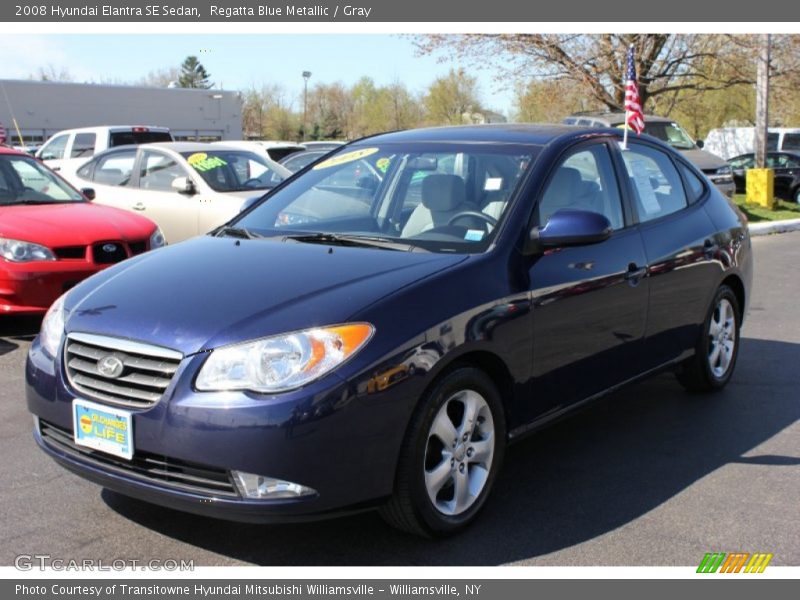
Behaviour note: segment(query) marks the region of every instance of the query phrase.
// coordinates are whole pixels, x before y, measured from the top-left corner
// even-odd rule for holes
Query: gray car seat
[[[446,226],[454,215],[467,210],[477,210],[476,206],[467,202],[465,184],[460,176],[446,174],[430,174],[421,183],[421,201],[414,210],[403,228],[401,237],[411,237],[417,235],[433,228]]]

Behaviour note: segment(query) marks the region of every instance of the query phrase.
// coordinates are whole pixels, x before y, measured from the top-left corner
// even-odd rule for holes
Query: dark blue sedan
[[[488,498],[508,444],[624,384],[669,368],[690,391],[709,392],[723,388],[733,375],[752,276],[751,244],[743,217],[684,157],[653,138],[633,136],[623,149],[619,130],[517,125],[426,129],[381,135],[355,142],[307,167],[223,227],[208,235],[134,258],[86,280],[59,299],[49,311],[27,361],[27,398],[39,446],[61,465],[105,487],[161,505],[232,520],[270,522],[319,518],[375,507],[396,527],[427,536],[453,533],[473,520]]]

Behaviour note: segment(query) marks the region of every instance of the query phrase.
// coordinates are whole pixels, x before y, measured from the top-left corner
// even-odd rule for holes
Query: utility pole
[[[307,95],[308,81],[312,73],[309,71],[303,71],[302,74],[304,81],[304,86],[303,103],[304,107],[303,114],[303,124],[302,141],[305,141],[307,136]]]
[[[761,35],[757,68],[756,99],[756,117],[755,162],[756,168],[765,168],[766,162],[768,127],[769,81],[769,71],[771,47],[771,34]]]
[[[775,206],[774,193],[774,172],[766,166],[768,127],[769,75],[771,37],[768,33],[759,37],[759,47],[757,59],[756,106],[755,147],[755,168],[748,170],[746,174],[746,198],[748,203],[754,203],[771,209]]]

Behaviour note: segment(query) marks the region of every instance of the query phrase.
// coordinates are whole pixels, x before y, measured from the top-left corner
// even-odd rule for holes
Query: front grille
[[[76,391],[83,395],[121,407],[139,409],[148,408],[160,400],[178,368],[182,355],[176,351],[121,339],[87,334],[75,333],[69,335],[65,347],[64,363],[68,381]]]
[[[63,247],[55,248],[54,251],[55,255],[60,259],[77,259],[82,260],[86,258],[86,246],[73,246],[71,247]]]
[[[96,264],[111,264],[120,262],[129,257],[124,246],[121,242],[105,242],[92,245],[92,251],[93,259]]]
[[[229,497],[238,498],[239,496],[228,472],[224,470],[153,454],[137,451],[131,461],[109,455],[75,444],[72,432],[39,419],[39,430],[42,440],[47,446],[68,456],[111,472],[180,491],[205,494],[216,497]]]
[[[130,242],[129,245],[132,257],[133,256],[144,253],[147,248],[147,243],[144,241],[137,242]]]

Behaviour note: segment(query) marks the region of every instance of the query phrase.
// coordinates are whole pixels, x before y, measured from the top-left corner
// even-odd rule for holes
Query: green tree
[[[197,57],[192,55],[187,57],[181,65],[181,69],[178,83],[179,87],[186,88],[192,88],[207,89],[211,88],[213,84],[209,81],[210,75],[199,61]]]
[[[481,105],[477,83],[477,78],[469,75],[462,69],[455,70],[451,69],[447,75],[436,79],[430,86],[424,98],[427,120],[432,124],[446,124],[453,125],[464,123],[464,114],[478,111]]]
[[[567,114],[601,107],[587,101],[579,86],[567,79],[538,79],[518,84],[515,89],[514,106],[515,110],[514,119],[519,122],[534,123],[558,123]]]

